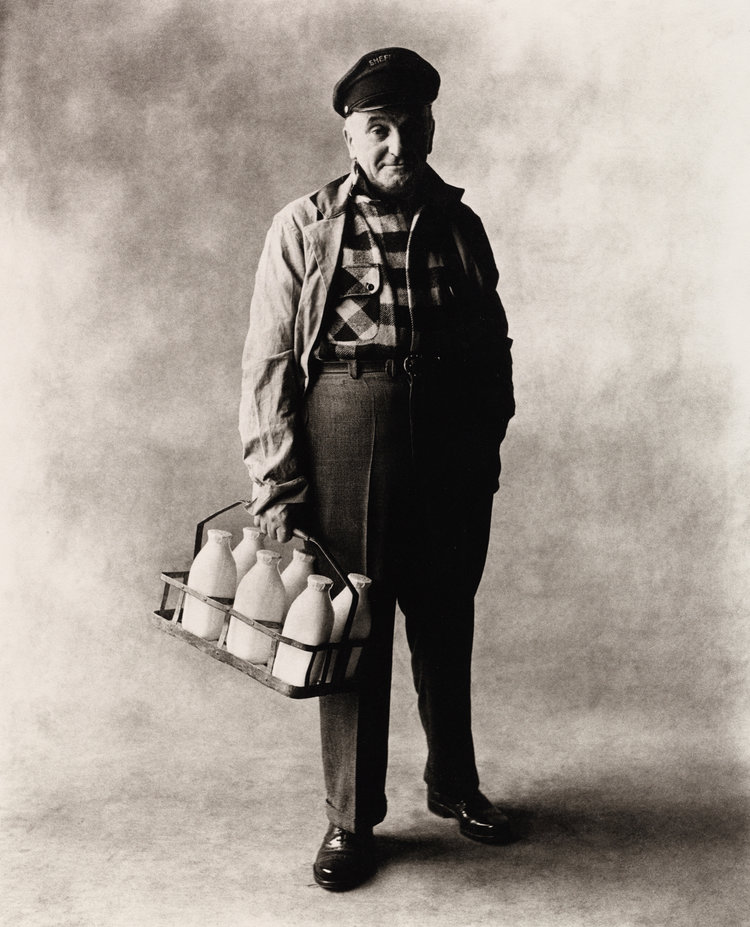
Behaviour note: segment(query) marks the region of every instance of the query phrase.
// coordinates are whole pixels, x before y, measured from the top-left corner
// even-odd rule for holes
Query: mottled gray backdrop
[[[6,760],[19,779],[62,789],[68,756],[127,755],[127,745],[194,736],[200,742],[219,719],[233,742],[274,732],[280,762],[308,763],[318,777],[314,709],[264,694],[259,710],[251,683],[157,634],[145,621],[160,595],[158,572],[187,565],[195,521],[248,492],[236,428],[240,355],[257,258],[272,214],[288,201],[348,170],[340,120],[329,105],[332,84],[365,50],[393,43],[414,48],[434,63],[442,75],[433,166],[483,218],[496,254],[514,345],[518,412],[507,437],[488,568],[479,600],[475,686],[479,759],[498,776],[506,756],[519,780],[559,776],[558,732],[590,775],[662,778],[677,794],[685,767],[741,782],[747,754],[747,556],[746,511],[748,384],[748,13],[745,4],[676,0],[660,2],[364,2],[360,0],[137,0],[28,2],[2,4],[2,386],[7,432],[2,454],[6,642],[2,648]],[[394,753],[422,759],[401,639],[395,686]]]

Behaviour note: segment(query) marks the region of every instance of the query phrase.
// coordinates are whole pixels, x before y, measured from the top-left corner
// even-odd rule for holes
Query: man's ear
[[[430,116],[430,124],[428,130],[428,135],[427,154],[429,155],[432,151],[433,145],[433,141],[435,129],[435,121],[431,114]]]
[[[353,148],[352,139],[351,135],[347,129],[346,124],[342,130],[345,141],[349,155],[352,160],[355,160],[355,154]]]

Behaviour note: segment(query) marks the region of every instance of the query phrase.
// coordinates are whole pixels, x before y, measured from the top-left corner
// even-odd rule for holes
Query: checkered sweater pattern
[[[350,213],[345,226],[340,264],[334,277],[325,321],[325,335],[318,352],[321,360],[389,358],[418,348],[421,330],[426,317],[446,302],[445,281],[442,256],[427,248],[420,226],[421,206],[414,211],[410,206],[379,201],[362,194],[353,194]]]

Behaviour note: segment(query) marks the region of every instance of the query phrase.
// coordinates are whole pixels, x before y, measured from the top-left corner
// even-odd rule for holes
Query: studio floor
[[[395,670],[388,819],[376,830],[380,868],[374,879],[350,894],[329,894],[313,884],[311,864],[325,827],[318,756],[316,704],[290,701],[166,638],[152,641],[167,672],[159,683],[135,679],[143,698],[116,703],[103,691],[105,711],[61,698],[59,708],[36,713],[33,735],[16,728],[17,746],[4,779],[2,923],[34,927],[184,927],[414,925],[540,927],[664,925],[734,927],[749,924],[746,781],[717,732],[643,725],[596,710],[585,716],[513,704],[492,709],[480,699],[475,727],[483,786],[490,797],[517,810],[528,824],[526,839],[510,847],[484,847],[461,838],[455,824],[427,813],[421,777],[423,746],[402,655]]]

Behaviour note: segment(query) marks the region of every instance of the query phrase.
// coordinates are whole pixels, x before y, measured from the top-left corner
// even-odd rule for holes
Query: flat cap
[[[437,96],[440,84],[440,77],[436,69],[414,51],[398,47],[388,47],[373,51],[363,56],[336,84],[333,93],[333,107],[338,114],[345,117],[354,111],[372,109],[394,104],[409,105],[432,103]]]

